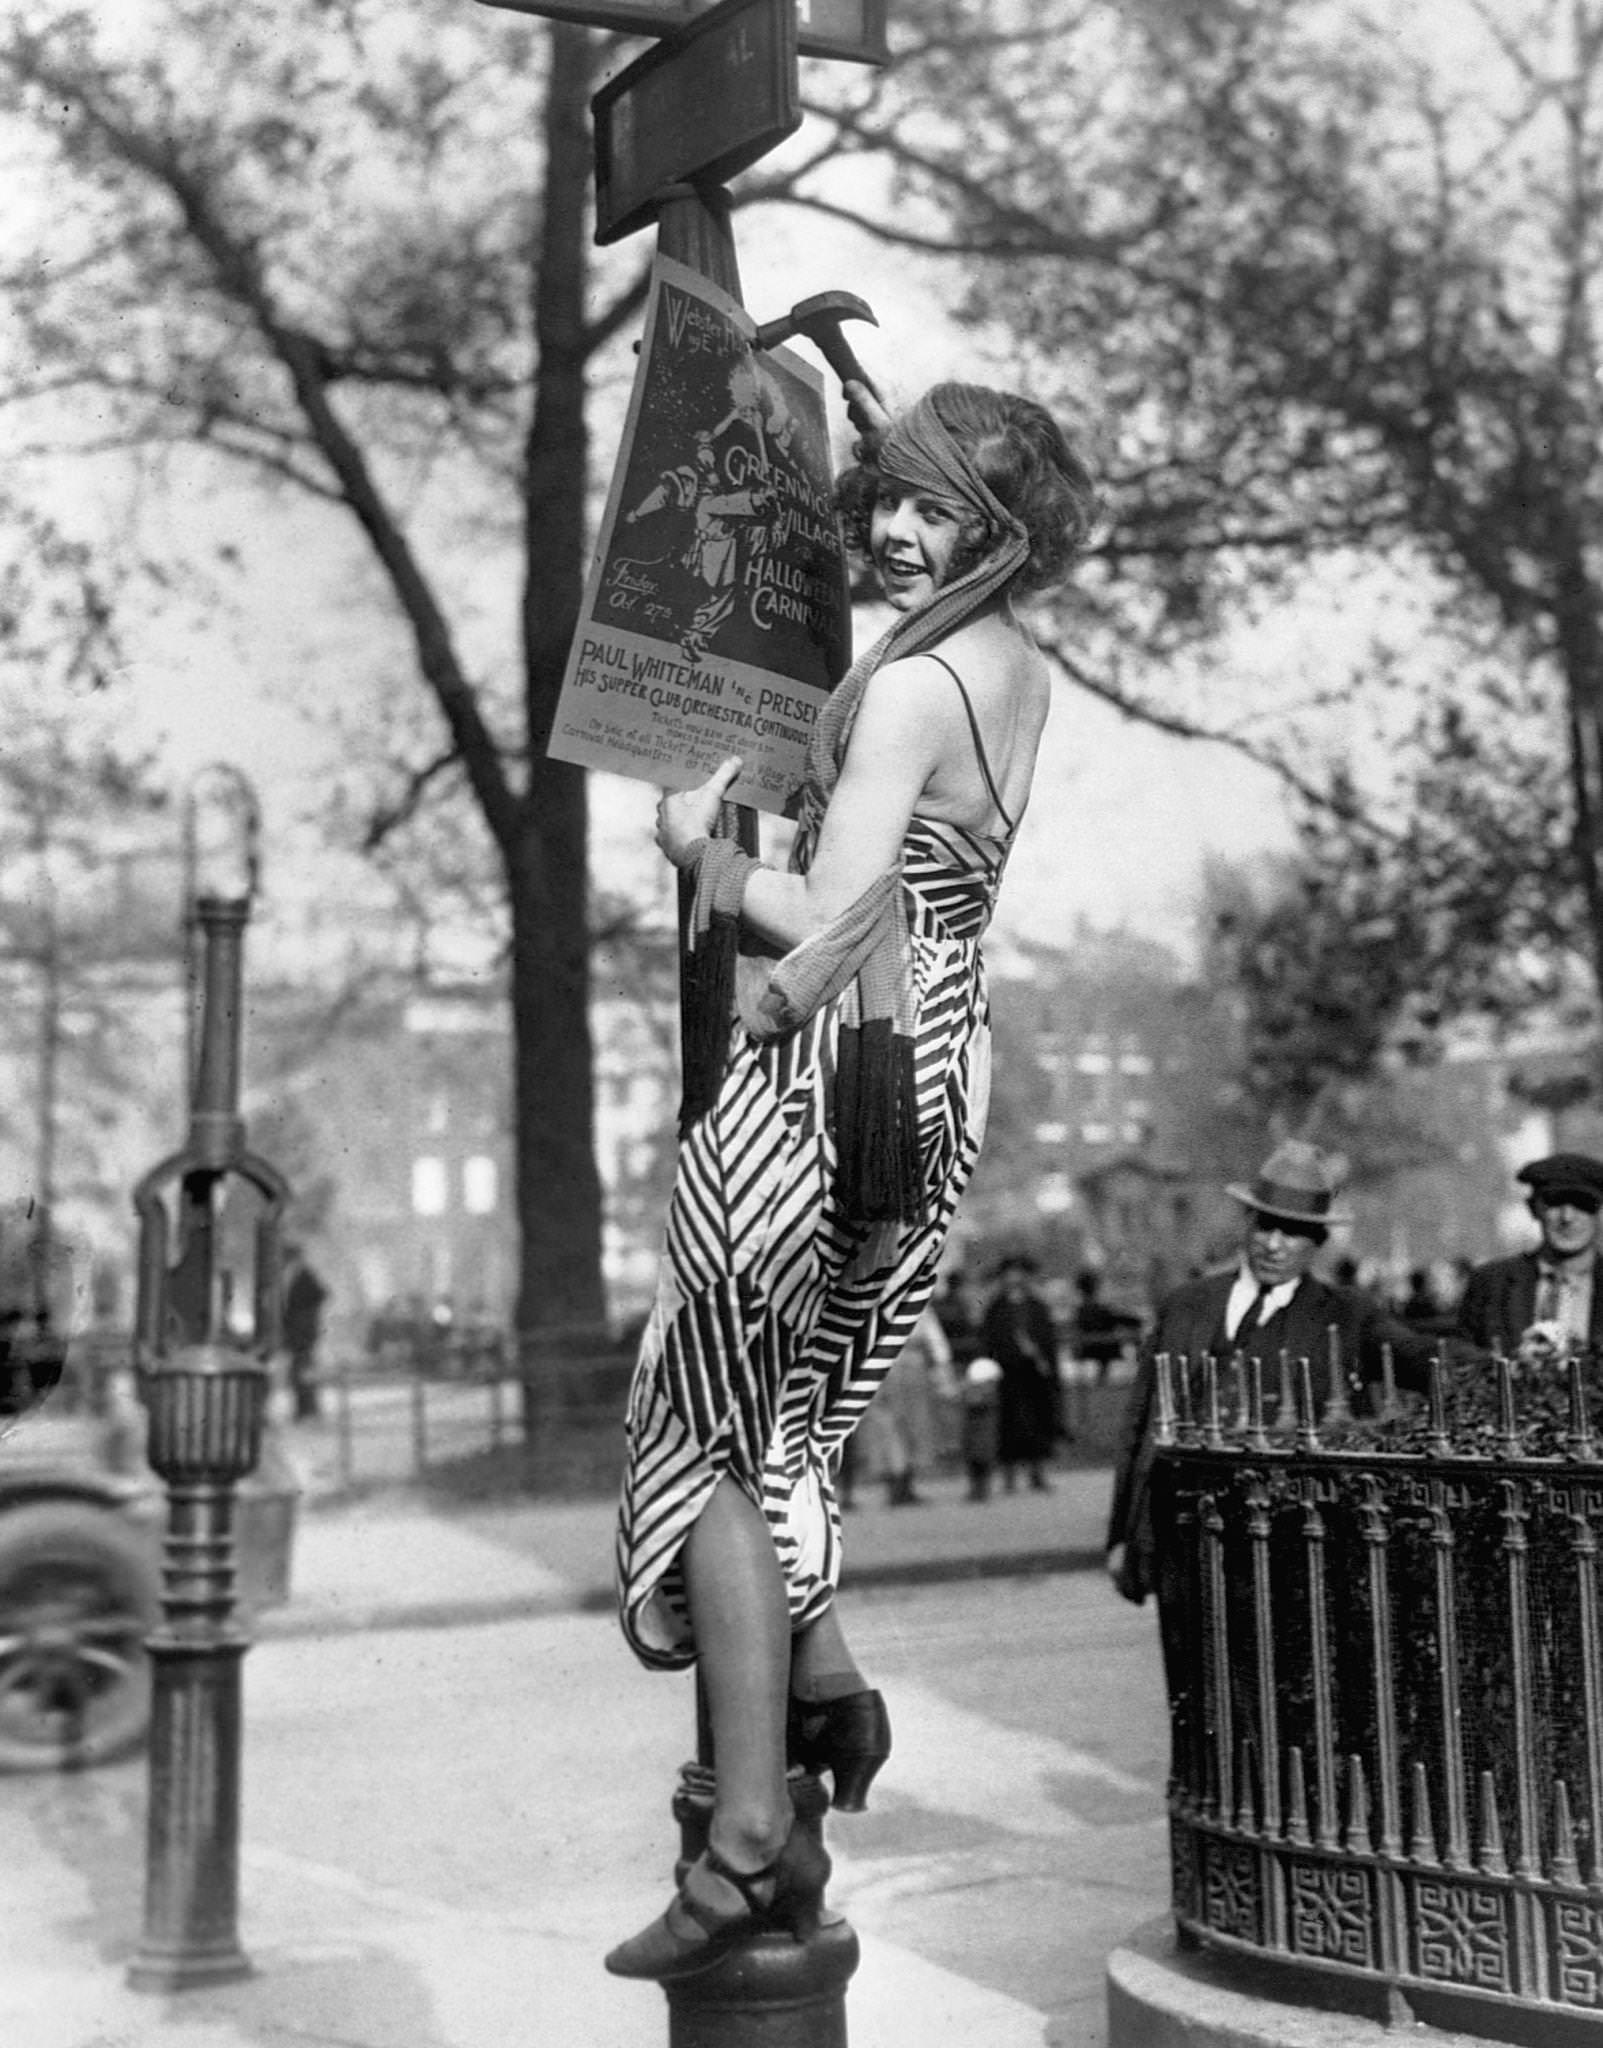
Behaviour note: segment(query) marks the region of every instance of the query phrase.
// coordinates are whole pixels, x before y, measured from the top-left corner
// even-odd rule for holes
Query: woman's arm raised
[[[857,713],[838,783],[830,798],[811,867],[805,876],[763,869],[751,874],[742,905],[742,920],[763,939],[788,948],[822,930],[897,861],[910,819],[952,735],[948,705],[936,672],[914,661],[889,664],[870,680]],[[695,840],[709,833],[722,799],[740,771],[739,757],[730,757],[703,786],[665,797],[659,809],[658,844],[671,862],[682,864]]]

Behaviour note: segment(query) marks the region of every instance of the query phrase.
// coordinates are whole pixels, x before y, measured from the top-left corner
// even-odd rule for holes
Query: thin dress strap
[[[925,655],[945,669],[956,685],[968,719],[977,759],[989,794],[995,808],[1003,820],[1007,833],[1011,834],[1014,828],[1014,821],[1003,802],[992,774],[979,725],[965,686],[955,670],[944,658],[925,649]]]

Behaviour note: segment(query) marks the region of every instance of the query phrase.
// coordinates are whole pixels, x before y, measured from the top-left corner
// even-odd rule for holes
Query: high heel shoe
[[[706,1970],[746,1936],[771,1929],[785,1930],[803,1942],[817,1933],[831,1861],[820,1840],[795,1821],[782,1848],[770,1863],[753,1872],[741,1872],[729,1864],[710,1844],[686,1871],[668,1910],[642,1932],[614,1948],[603,1961],[611,1975],[662,1982],[677,1981]],[[739,1895],[742,1904],[730,1911],[695,1888],[699,1873],[717,1878]]]
[[[833,1806],[839,1811],[856,1814],[866,1809],[869,1786],[892,1750],[891,1730],[884,1698],[877,1690],[867,1689],[821,1701],[790,1700],[787,1733],[788,1758],[810,1772],[829,1771],[833,1782]]]

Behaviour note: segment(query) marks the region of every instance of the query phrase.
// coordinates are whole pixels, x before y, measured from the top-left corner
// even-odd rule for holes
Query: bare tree
[[[405,822],[448,769],[466,784],[504,877],[515,1063],[517,1194],[522,1244],[520,1329],[601,1322],[601,1194],[593,1156],[584,774],[544,757],[586,561],[587,374],[644,298],[638,259],[594,311],[588,240],[593,37],[571,25],[542,29],[468,8],[446,23],[432,10],[324,0],[300,9],[292,35],[272,13],[250,19],[217,0],[166,0],[132,42],[81,10],[41,9],[0,41],[0,109],[46,153],[54,201],[34,248],[7,282],[17,320],[0,398],[30,424],[37,455],[215,461],[330,515],[361,541],[380,600],[438,714],[438,746],[411,761],[388,822]],[[507,659],[468,653],[479,622],[467,590],[485,548],[503,548],[517,590]]]
[[[1387,884],[1396,900],[1430,886],[1430,913],[1462,922],[1467,957],[1540,939],[1603,977],[1603,364],[1597,332],[1603,202],[1603,7],[1595,0],[1452,1],[1410,15],[1306,0],[1097,8],[1072,0],[931,0],[904,23],[896,63],[884,77],[831,78],[816,159],[767,187],[773,196],[853,219],[882,239],[948,259],[960,316],[1011,336],[1022,371],[1042,394],[1100,424],[1108,514],[1102,543],[1056,638],[1073,675],[1131,711],[1181,731],[1210,730],[1275,763],[1347,836],[1402,848]],[[1300,591],[1314,564],[1389,561],[1431,599],[1422,704],[1398,751],[1367,745],[1390,715],[1381,674],[1329,665],[1327,710],[1347,711],[1349,760],[1326,765],[1273,701],[1242,721],[1175,688],[1173,657]],[[840,156],[880,166],[891,205],[844,203]],[[1398,768],[1387,809],[1372,802],[1375,769]],[[1512,913],[1499,930],[1485,922],[1501,898]]]

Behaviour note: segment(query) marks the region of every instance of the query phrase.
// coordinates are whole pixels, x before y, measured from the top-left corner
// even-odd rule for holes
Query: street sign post
[[[794,16],[790,0],[723,0],[671,39],[659,43],[604,85],[591,100],[595,131],[596,241],[605,245],[650,224],[665,189],[692,180],[718,184],[759,159],[801,124]]]
[[[800,55],[881,64],[888,62],[887,0],[794,0],[798,48]],[[551,19],[564,20],[626,34],[666,36],[674,34],[715,4],[715,0],[481,0],[481,4]]]
[[[621,752],[656,782],[705,772],[708,757],[755,740],[804,751],[813,715],[845,663],[851,606],[832,503],[822,391],[804,399],[805,364],[783,372],[779,357],[751,351],[723,179],[752,164],[800,125],[798,53],[887,63],[885,0],[528,0],[480,0],[520,12],[659,36],[659,44],[594,95],[598,243],[656,222],[659,283],[674,262],[685,274],[666,319],[671,352],[704,359],[692,374],[667,379],[650,400],[653,473],[630,481],[642,444],[623,450],[558,713],[575,727],[552,735],[552,756],[589,762]],[[803,1942],[753,1932],[703,1976],[669,1986],[669,2048],[702,2048],[761,2038],[783,2048],[844,2048],[845,1987],[860,1958],[856,1934],[837,1912]],[[684,1867],[705,1849],[716,1773],[711,1711],[698,1673],[696,1765],[687,1767],[675,1805]],[[703,1022],[720,1028],[705,969],[688,972],[693,878],[679,874],[682,1022],[687,1044]],[[781,668],[778,684],[738,673],[742,652],[782,623],[805,643],[802,668]],[[798,1822],[819,1833],[826,1798],[816,1777],[797,1771],[790,1782]],[[751,800],[723,805],[713,832],[759,852]],[[678,514],[678,531],[617,545],[620,505],[626,527]],[[742,794],[768,803],[787,794],[783,763],[774,760],[767,784]],[[632,715],[642,702],[657,724],[642,732]],[[707,750],[700,762],[682,759],[685,741]],[[824,296],[792,308],[791,323]],[[682,570],[700,579],[687,597]]]

